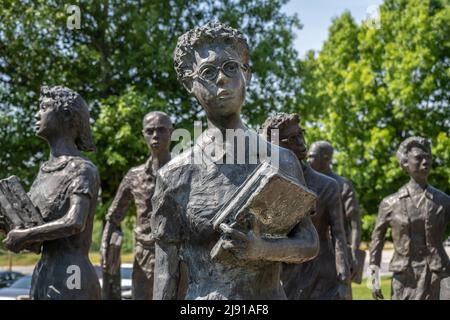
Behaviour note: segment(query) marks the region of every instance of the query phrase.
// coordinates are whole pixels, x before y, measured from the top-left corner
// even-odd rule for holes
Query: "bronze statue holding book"
[[[50,159],[43,164],[27,196],[16,176],[0,181],[0,226],[7,236],[4,242],[8,249],[15,252],[25,250],[42,251],[42,255],[33,272],[31,295],[32,299],[100,299],[100,288],[98,278],[88,256],[91,241],[94,216],[100,181],[97,169],[90,161],[81,155],[81,151],[90,151],[94,150],[89,121],[89,111],[86,103],[78,93],[61,86],[41,88],[40,109],[36,116],[36,135],[46,140],[50,147]]]
[[[245,100],[245,92],[251,78],[249,63],[249,48],[246,40],[241,32],[217,22],[212,22],[191,30],[180,37],[174,53],[175,67],[179,79],[187,90],[202,106],[208,118],[208,129],[200,135],[193,146],[173,159],[158,171],[155,192],[153,199],[152,230],[155,241],[155,266],[154,299],[176,299],[178,282],[180,277],[179,264],[180,259],[187,263],[188,284],[186,299],[286,299],[280,280],[281,262],[300,263],[313,258],[318,253],[318,240],[317,233],[308,216],[314,205],[316,195],[306,187],[300,165],[294,154],[266,141],[250,130],[242,123],[240,112]],[[246,143],[234,144],[234,139],[217,139],[224,136],[227,131],[245,136],[245,141],[257,141],[256,161],[249,161],[255,158],[255,146]],[[234,147],[240,150],[245,161],[239,162]],[[264,147],[270,151],[271,158],[263,155]]]

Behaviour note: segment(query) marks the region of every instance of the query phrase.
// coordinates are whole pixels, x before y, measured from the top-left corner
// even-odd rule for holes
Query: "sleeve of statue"
[[[21,229],[30,228],[44,223],[43,219],[37,208],[35,207],[22,186],[18,176],[12,176],[8,178],[0,180],[0,231],[6,234],[13,229]],[[35,252],[39,252],[40,245],[39,244],[28,249]]]

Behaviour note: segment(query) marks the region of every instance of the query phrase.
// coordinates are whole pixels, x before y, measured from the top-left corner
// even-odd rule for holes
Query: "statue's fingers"
[[[228,235],[232,238],[238,240],[244,241],[248,241],[248,240],[247,236],[243,233],[237,230],[232,228],[228,225],[224,223],[221,223],[219,227],[224,233]]]

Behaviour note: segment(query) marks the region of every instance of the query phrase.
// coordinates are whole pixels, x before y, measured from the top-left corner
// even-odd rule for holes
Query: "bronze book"
[[[217,229],[221,223],[236,224],[245,225],[245,222],[253,221],[253,225],[261,235],[272,236],[285,236],[306,216],[314,209],[317,197],[315,193],[300,184],[287,174],[276,167],[267,162],[262,162],[222,207],[212,220],[213,226]]]
[[[219,229],[220,223],[226,223],[233,227],[245,232],[251,230],[261,236],[271,238],[284,237],[305,217],[314,210],[317,197],[315,193],[298,183],[294,178],[267,162],[262,162],[222,207],[212,220],[212,223],[215,229]],[[220,257],[223,253],[220,248],[221,242],[226,239],[221,239],[211,251],[211,255],[214,260]],[[229,259],[224,256],[220,258]]]
[[[12,176],[8,178],[0,180],[0,232],[8,233],[10,230],[17,229],[21,229],[33,227],[44,223],[43,219],[23,188],[19,179],[17,176]]]

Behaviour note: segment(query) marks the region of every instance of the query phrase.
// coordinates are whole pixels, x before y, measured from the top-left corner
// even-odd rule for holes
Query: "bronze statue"
[[[347,179],[339,175],[332,171],[331,166],[333,157],[334,149],[330,143],[326,141],[316,141],[311,146],[308,152],[307,161],[313,169],[330,177],[336,180],[340,188],[341,197],[343,206],[344,225],[349,246],[349,256],[351,260],[352,280],[361,284],[365,257],[365,251],[360,250],[362,230],[359,204],[356,196],[356,192],[351,182]]]
[[[257,232],[260,220],[254,220],[242,210],[246,205],[257,206],[260,185],[252,183],[259,177],[260,169],[267,165],[268,170],[274,166],[266,163],[263,167],[260,153],[256,163],[249,162],[252,151],[248,144],[244,144],[244,161],[239,163],[234,152],[221,152],[223,144],[217,142],[218,133],[224,134],[227,130],[244,133],[249,138],[259,137],[242,124],[240,112],[245,99],[245,92],[251,78],[248,44],[241,32],[217,22],[211,22],[203,26],[190,30],[179,38],[174,54],[175,66],[178,77],[187,90],[203,107],[208,119],[208,128],[196,141],[193,147],[174,158],[158,171],[155,194],[153,200],[152,228],[156,242],[156,258],[154,290],[154,299],[175,299],[179,274],[179,259],[186,262],[188,274],[188,285],[186,299],[287,299],[280,283],[281,262],[301,263],[314,257],[318,250],[317,234],[308,215],[294,225],[288,236],[267,239],[264,232]],[[279,154],[279,171],[288,172],[289,177],[271,173],[272,182],[290,185],[290,191],[308,194],[299,162],[291,152],[268,144],[273,152]],[[314,202],[297,209],[298,216],[283,199],[277,199],[279,204],[296,219],[311,208]],[[228,220],[227,209],[244,219],[239,221]],[[240,200],[249,195],[249,187],[257,187],[258,192],[251,193],[248,202]],[[211,146],[219,147],[215,153],[208,153]],[[279,210],[277,219],[282,220],[284,212]],[[243,229],[241,223],[246,223],[250,229]],[[227,139],[225,145],[233,142]],[[293,217],[286,213],[286,218]],[[226,164],[222,161],[226,157]]]
[[[370,268],[375,285],[373,287],[372,292],[375,299],[384,299],[377,280],[385,234],[388,228],[391,227],[394,247],[394,254],[389,267],[393,273],[392,286],[392,300],[439,300],[441,280],[450,275],[450,262],[442,243],[445,230],[450,218],[450,197],[427,183],[432,163],[431,145],[427,139],[420,137],[411,137],[402,142],[397,152],[398,161],[401,167],[410,177],[410,181],[395,193],[383,199],[379,207],[379,211],[370,246]]]
[[[348,264],[347,249],[343,222],[342,207],[339,187],[336,181],[314,170],[305,162],[307,151],[303,130],[299,125],[299,118],[297,114],[277,113],[266,120],[262,128],[265,135],[269,138],[273,129],[279,129],[280,146],[294,152],[301,164],[307,186],[317,193],[318,197],[315,215],[312,216],[312,221],[318,232],[320,241],[320,250],[318,256],[312,260],[299,265],[283,264],[282,280],[284,289],[289,299],[293,300],[314,299],[328,300],[335,299],[351,299],[350,276],[350,269]]]
[[[171,135],[173,128],[172,123],[168,115],[158,110],[147,114],[143,120],[143,135],[151,151],[151,155],[145,163],[129,170],[123,179],[106,217],[106,223],[103,234],[101,251],[103,272],[108,276],[110,269],[115,270],[113,266],[119,264],[120,255],[115,255],[117,259],[109,258],[109,254],[113,255],[111,244],[111,236],[119,227],[133,201],[137,210],[136,225],[134,232],[135,240],[134,261],[132,277],[132,295],[135,300],[152,300],[154,272],[154,240],[151,234],[150,217],[152,209],[151,202],[155,187],[156,177],[156,172],[171,159],[170,148]]]
[[[36,135],[46,140],[50,148],[50,159],[43,163],[29,193],[29,197],[42,216],[44,223],[30,228],[11,230],[4,241],[7,248],[14,252],[18,252],[42,242],[42,255],[34,270],[32,281],[31,295],[33,299],[100,299],[100,285],[95,271],[88,257],[92,234],[93,223],[100,181],[97,169],[90,161],[81,155],[81,151],[94,151],[94,147],[90,127],[88,106],[79,94],[63,86],[49,87],[41,87],[40,108],[36,116]]]

